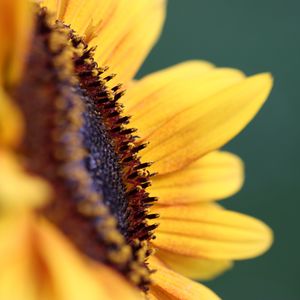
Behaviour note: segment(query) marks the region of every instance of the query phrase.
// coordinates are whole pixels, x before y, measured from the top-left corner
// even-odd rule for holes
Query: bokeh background
[[[211,61],[219,66],[228,66],[240,69],[250,75],[259,72],[270,71],[275,79],[275,87],[267,103],[255,119],[241,135],[229,144],[226,148],[242,157],[246,165],[246,182],[244,188],[236,196],[222,202],[225,207],[255,216],[265,221],[275,230],[275,242],[273,248],[265,255],[254,260],[236,263],[235,268],[207,285],[225,299],[236,300],[300,300],[300,244],[299,239],[300,185],[299,181],[300,117],[300,74],[300,0],[253,0],[249,1],[231,0],[169,0],[167,21],[161,39],[145,63],[139,75],[140,76],[188,59],[203,59]]]

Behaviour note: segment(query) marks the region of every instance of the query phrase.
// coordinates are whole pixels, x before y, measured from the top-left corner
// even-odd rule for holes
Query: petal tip
[[[265,227],[264,238],[265,243],[263,248],[262,246],[261,253],[258,255],[262,255],[263,254],[270,249],[274,241],[274,235],[273,231],[268,225],[264,224]]]
[[[256,77],[258,81],[259,79],[261,84],[269,93],[273,86],[274,80],[274,79],[271,73],[267,72],[263,72],[265,73],[261,73],[254,76],[255,77]]]

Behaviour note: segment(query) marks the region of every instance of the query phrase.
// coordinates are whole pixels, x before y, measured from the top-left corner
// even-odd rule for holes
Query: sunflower
[[[145,299],[219,299],[212,291],[191,279],[205,280],[213,278],[231,267],[234,260],[252,258],[265,252],[272,243],[272,231],[259,220],[225,209],[215,202],[238,192],[243,182],[243,163],[236,155],[218,150],[242,130],[255,115],[266,99],[271,89],[272,79],[268,73],[247,77],[240,71],[228,68],[218,68],[210,63],[202,61],[185,62],[137,80],[132,79],[158,37],[165,17],[166,3],[162,0],[125,1],[121,0],[48,0],[32,3],[26,0],[0,0],[0,166],[0,299]]]

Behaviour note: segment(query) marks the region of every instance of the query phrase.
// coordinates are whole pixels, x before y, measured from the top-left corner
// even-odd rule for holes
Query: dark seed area
[[[40,175],[47,179],[54,187],[55,195],[51,204],[40,212],[63,231],[83,253],[94,259],[111,265],[145,291],[149,283],[149,270],[146,261],[151,252],[149,242],[157,225],[148,225],[146,220],[158,217],[147,213],[147,209],[157,200],[146,192],[151,175],[146,169],[149,163],[141,163],[138,152],[146,146],[138,143],[133,129],[127,127],[130,118],[122,115],[122,105],[118,102],[123,93],[120,85],[108,89],[107,82],[113,77],[105,74],[107,68],[99,68],[93,59],[93,51],[70,28],[59,22],[51,26],[45,9],[41,9],[37,14],[36,27],[23,78],[19,86],[11,92],[24,115],[26,132],[23,143],[19,150],[29,171]]]
[[[86,97],[81,97],[84,103],[85,109],[83,113],[83,125],[80,131],[86,153],[84,160],[85,167],[91,177],[94,190],[102,196],[104,204],[110,208],[111,213],[115,216],[118,221],[119,231],[126,235],[126,219],[124,219],[124,215],[126,212],[127,200],[125,196],[125,188],[122,181],[121,171],[119,167],[119,159],[115,152],[109,136],[103,123],[101,115],[90,98]]]
[[[70,35],[73,46],[78,47],[79,45],[85,49],[83,55],[75,58],[75,71],[79,79],[80,85],[93,106],[93,110],[88,110],[89,114],[97,112],[102,119],[100,123],[104,124],[109,137],[103,144],[107,146],[109,141],[112,142],[113,148],[112,152],[117,153],[117,164],[120,171],[117,177],[122,178],[123,190],[119,189],[117,198],[111,186],[104,200],[118,220],[119,229],[128,242],[136,240],[142,241],[152,239],[152,232],[157,226],[148,226],[146,220],[148,215],[147,210],[156,199],[148,196],[150,195],[144,190],[150,185],[149,178],[154,175],[149,173],[146,169],[150,164],[148,163],[141,163],[138,152],[144,148],[147,144],[140,144],[136,142],[137,137],[132,134],[137,130],[125,127],[129,122],[129,117],[122,115],[122,106],[118,101],[121,97],[123,93],[120,85],[108,90],[105,83],[113,77],[107,76],[102,79],[99,75],[102,71],[97,66],[93,59],[93,49],[88,49],[85,43],[71,31]],[[104,135],[96,133],[96,130],[90,130],[88,127],[87,140],[90,143],[89,148],[93,145],[96,150],[95,154],[97,157],[100,148],[97,144]],[[116,170],[111,170],[106,178],[110,178]],[[89,172],[96,178],[93,169]],[[110,183],[106,183],[106,187],[109,187]],[[93,115],[90,119],[96,119]]]

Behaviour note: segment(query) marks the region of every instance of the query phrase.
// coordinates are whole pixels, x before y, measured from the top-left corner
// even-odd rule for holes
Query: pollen
[[[147,220],[158,218],[157,214],[149,214],[148,209],[157,199],[148,195],[147,188],[153,175],[146,169],[152,163],[142,162],[138,153],[148,145],[139,142],[135,129],[129,127],[130,117],[123,114],[123,107],[120,100],[125,91],[120,84],[109,89],[108,84],[115,74],[108,74],[108,68],[97,65],[93,58],[94,50],[66,24],[58,21],[52,25],[49,20],[48,11],[44,8],[37,11],[35,30],[23,77],[17,89],[11,92],[24,115],[26,129],[22,144],[18,150],[28,171],[40,175],[50,182],[54,188],[55,194],[50,205],[38,212],[57,226],[73,243],[80,251],[91,258],[105,263],[113,267],[142,289],[146,291],[150,280],[147,259],[151,252],[150,242],[154,237],[153,232],[157,224],[148,225]]]

